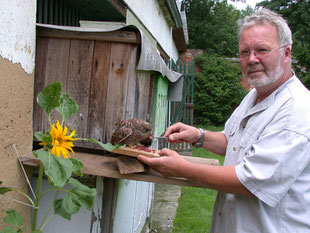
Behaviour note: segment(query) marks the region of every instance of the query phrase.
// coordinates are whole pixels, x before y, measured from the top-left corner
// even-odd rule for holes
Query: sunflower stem
[[[37,207],[38,208],[34,209],[33,214],[32,231],[36,230],[36,226],[38,211],[39,204],[40,198],[39,198],[40,196],[42,183],[43,173],[43,165],[42,162],[39,168],[38,180],[36,194],[36,198],[37,196],[35,203],[35,207]]]
[[[43,226],[47,225],[46,224],[46,223],[44,224],[44,223],[50,212],[54,203],[54,202],[56,199],[58,195],[58,192],[60,191],[57,190],[53,199],[53,200],[50,205],[43,218],[39,227],[40,230]]]
[[[51,120],[51,114],[49,113],[48,116],[48,120],[51,128],[52,125]]]
[[[17,192],[27,198],[30,202],[32,207],[35,207],[35,205],[33,201],[28,195],[21,191],[16,189],[13,189],[11,190]]]
[[[39,230],[42,231],[43,229],[46,225],[55,215],[56,214],[52,214],[49,218]]]

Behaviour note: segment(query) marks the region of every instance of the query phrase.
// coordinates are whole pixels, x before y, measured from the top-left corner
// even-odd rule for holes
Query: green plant
[[[61,82],[54,82],[43,89],[39,94],[37,98],[37,102],[47,114],[50,125],[50,129],[45,132],[36,132],[35,137],[40,141],[43,149],[33,151],[34,156],[39,159],[41,164],[39,168],[37,189],[34,201],[26,194],[18,190],[8,187],[0,186],[0,195],[13,191],[20,193],[27,198],[33,207],[32,233],[41,233],[45,226],[55,215],[59,215],[66,219],[70,220],[72,215],[78,213],[81,207],[83,206],[90,210],[93,208],[94,201],[96,194],[96,189],[88,187],[80,183],[78,179],[74,178],[73,175],[78,176],[83,176],[82,170],[84,166],[80,159],[70,157],[70,152],[74,155],[73,146],[73,142],[77,140],[86,140],[97,143],[105,149],[109,151],[116,149],[118,145],[105,144],[92,139],[82,138],[77,138],[74,129],[69,132],[64,122],[77,112],[79,105],[67,94],[61,94]],[[22,232],[29,227],[24,224],[24,220],[16,210],[8,209],[3,221],[8,224],[0,233],[11,233]],[[56,194],[49,207],[41,223],[37,226],[37,219],[39,204],[42,197],[50,191],[56,191]],[[43,174],[44,173],[53,188],[41,193],[41,189]],[[54,109],[61,115],[62,119],[61,124],[57,119],[56,126],[51,121],[51,114]],[[64,198],[58,198],[58,192],[65,192]],[[69,190],[62,188],[66,185],[69,185],[73,188]],[[53,207],[55,213],[51,213]],[[0,180],[0,185],[3,183]]]
[[[196,58],[195,61],[201,68],[203,72],[195,74],[195,106],[194,115],[196,124],[207,124],[222,125],[228,118],[234,109],[241,101],[247,92],[241,83],[241,72],[238,64],[231,62],[226,59],[212,55],[206,54]]]

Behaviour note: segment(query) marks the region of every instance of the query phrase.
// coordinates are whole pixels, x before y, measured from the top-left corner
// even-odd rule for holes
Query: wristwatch
[[[204,141],[205,137],[205,133],[203,129],[202,128],[198,128],[201,133],[201,137],[200,138],[197,142],[192,144],[195,148],[199,148],[203,146]]]

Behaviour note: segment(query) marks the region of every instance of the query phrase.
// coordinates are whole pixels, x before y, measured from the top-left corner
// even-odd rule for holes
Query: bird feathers
[[[118,144],[123,145],[125,144],[131,146],[137,146],[141,145],[141,142],[148,141],[149,143],[149,140],[152,134],[152,127],[150,123],[146,121],[138,119],[132,118],[134,119],[122,120],[120,121],[115,123],[116,128],[112,134],[111,141],[110,139],[111,144]]]

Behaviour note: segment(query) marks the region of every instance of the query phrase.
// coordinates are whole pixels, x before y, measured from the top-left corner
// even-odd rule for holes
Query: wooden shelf
[[[114,154],[108,155],[99,155],[79,152],[75,152],[74,157],[79,158],[83,162],[84,166],[83,173],[89,175],[101,176],[106,177],[120,179],[125,179],[141,181],[157,183],[163,184],[167,184],[183,186],[204,187],[203,185],[198,183],[194,183],[182,178],[167,178],[162,176],[158,173],[151,169],[150,169],[145,173],[138,173],[125,175],[121,175],[117,166],[117,159],[119,155]],[[195,157],[183,156],[187,160],[196,163],[214,165],[219,165],[218,160],[213,159],[209,159],[199,158]],[[20,158],[23,164],[36,167],[40,166],[40,161],[32,155],[27,155]]]

